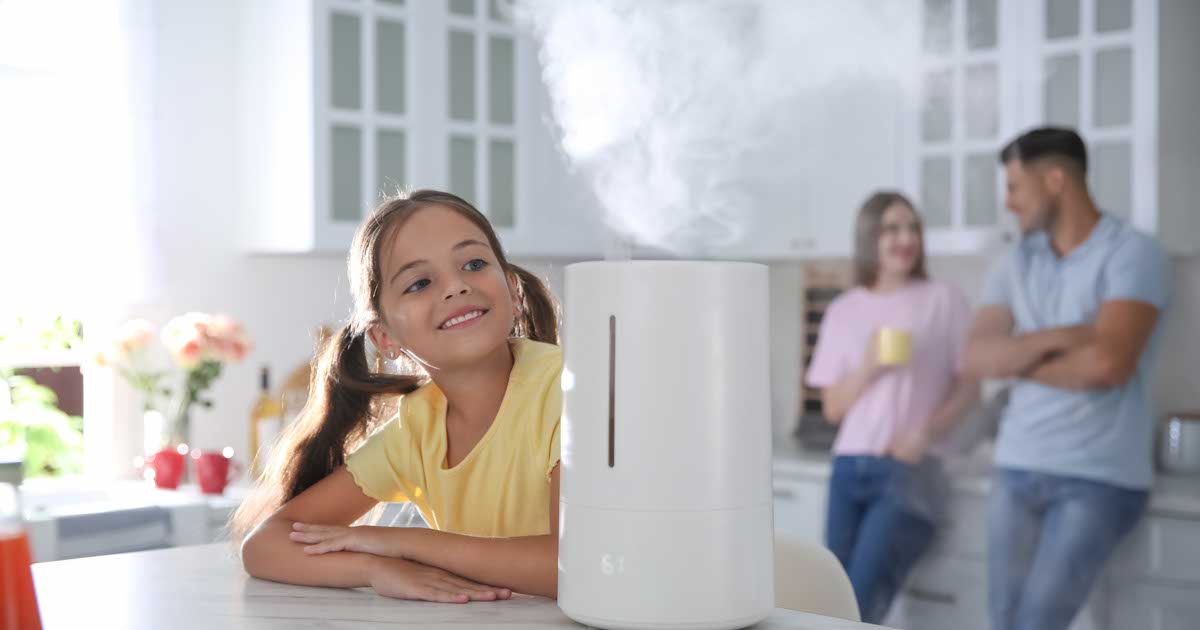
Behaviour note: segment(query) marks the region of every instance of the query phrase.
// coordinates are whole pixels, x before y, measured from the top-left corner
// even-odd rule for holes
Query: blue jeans
[[[888,457],[862,456],[836,456],[834,460],[829,492],[826,529],[826,544],[847,571],[854,590],[863,622],[874,623],[882,621],[911,568],[932,541],[948,493],[938,460],[928,457],[919,465],[913,466]]]
[[[998,468],[994,471],[990,500],[989,548],[989,607],[993,630],[1065,630],[1086,600],[1087,596],[1116,545],[1135,525],[1146,507],[1149,492],[1122,488],[1101,482],[1028,471]]]

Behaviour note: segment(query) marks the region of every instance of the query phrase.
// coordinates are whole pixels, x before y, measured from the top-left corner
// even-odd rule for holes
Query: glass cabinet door
[[[1001,14],[1003,0],[922,0],[922,11],[920,111],[917,134],[917,201],[928,228],[935,230],[958,230],[995,227],[999,222],[999,171],[996,154],[1003,139],[1006,89],[1002,81],[1002,68],[1005,63]]]
[[[452,191],[477,206],[497,228],[510,228],[516,226],[517,214],[519,144],[517,140],[517,34],[509,16],[498,2],[488,1],[486,10],[474,0],[446,0],[446,82],[448,130],[446,135],[448,184]]]
[[[1044,29],[1039,53],[1042,71],[1040,120],[1030,121],[1030,127],[1043,124],[1068,126],[1077,129],[1088,145],[1089,160],[1088,179],[1093,196],[1103,211],[1130,218],[1134,204],[1134,158],[1136,78],[1133,39],[1134,16],[1131,0],[1043,0]]]

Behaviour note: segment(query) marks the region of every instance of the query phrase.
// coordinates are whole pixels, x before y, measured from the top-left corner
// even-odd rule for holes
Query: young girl
[[[825,417],[840,427],[834,447],[834,460],[829,492],[826,533],[827,544],[849,573],[864,622],[880,623],[913,564],[930,543],[944,503],[946,486],[936,455],[936,439],[955,425],[979,394],[978,382],[962,375],[970,313],[967,299],[956,287],[926,278],[921,221],[912,204],[899,193],[876,193],[865,202],[857,217],[855,259],[856,286],[841,295],[827,308],[806,382],[821,389]],[[903,365],[886,365],[880,358],[879,330],[884,327],[903,330],[911,337],[912,355]]]
[[[371,586],[383,596],[444,602],[505,599],[514,591],[555,598],[557,586],[558,475],[561,353],[557,343],[557,308],[546,288],[534,275],[508,262],[487,219],[467,202],[446,192],[421,191],[386,201],[359,227],[347,263],[355,305],[351,321],[327,342],[314,375],[309,404],[284,440],[259,491],[234,515],[233,530],[247,572],[255,577],[296,584],[347,587]],[[379,502],[413,502],[432,529],[348,526]],[[413,374],[397,375],[369,368],[366,338],[383,358],[409,367]]]

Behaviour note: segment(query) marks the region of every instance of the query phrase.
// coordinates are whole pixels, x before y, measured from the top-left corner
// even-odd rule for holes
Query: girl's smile
[[[477,323],[479,319],[486,315],[489,311],[478,307],[468,306],[457,311],[448,318],[439,326],[439,330],[447,331],[450,330],[458,330],[469,327]]]

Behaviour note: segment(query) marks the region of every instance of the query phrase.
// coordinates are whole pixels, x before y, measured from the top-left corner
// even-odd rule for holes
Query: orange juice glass
[[[27,535],[24,529],[17,490],[10,484],[0,483],[0,630],[41,630],[41,624],[31,574],[31,558]]]

